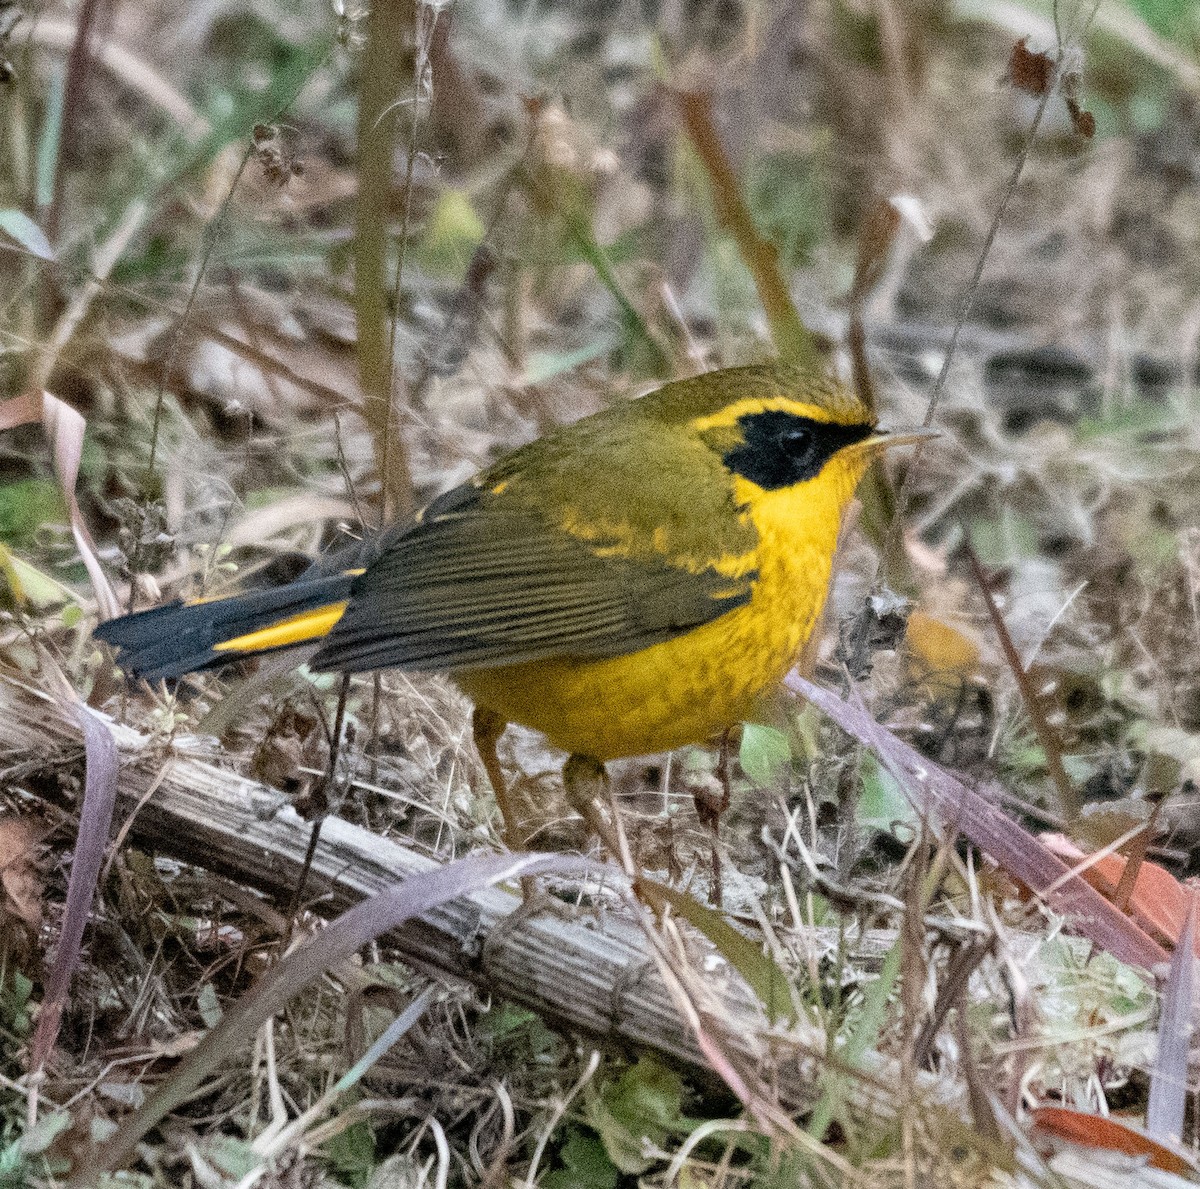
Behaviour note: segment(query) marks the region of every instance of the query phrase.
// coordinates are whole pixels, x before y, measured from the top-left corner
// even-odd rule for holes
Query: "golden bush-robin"
[[[663,751],[709,738],[748,717],[792,665],[815,627],[826,599],[842,515],[873,455],[883,447],[924,436],[879,433],[869,410],[846,387],[789,366],[774,364],[717,371],[673,383],[546,434],[431,502],[414,516],[323,560],[290,584],[207,601],[177,602],[102,623],[94,635],[116,646],[124,671],[152,679],[173,677],[250,655],[307,645],[312,669],[350,673],[387,668],[447,671],[474,701],[476,738],[506,819],[508,842],[519,845],[495,755],[496,738],[509,721],[532,727],[572,755],[566,774],[569,791],[611,758]]]

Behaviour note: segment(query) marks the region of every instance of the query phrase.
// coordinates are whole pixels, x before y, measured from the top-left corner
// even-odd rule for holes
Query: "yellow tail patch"
[[[331,630],[345,612],[347,600],[298,614],[259,630],[213,645],[213,651],[256,652],[305,642],[323,637]]]

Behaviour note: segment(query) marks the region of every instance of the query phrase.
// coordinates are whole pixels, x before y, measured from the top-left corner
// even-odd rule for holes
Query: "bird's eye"
[[[797,426],[786,428],[780,436],[780,444],[789,456],[796,457],[804,455],[812,447],[813,435],[809,429]]]
[[[833,455],[845,446],[861,440],[871,432],[869,427],[821,422],[785,410],[768,409],[742,416],[737,423],[743,439],[723,454],[723,461],[729,469],[766,490],[777,490],[815,478]]]

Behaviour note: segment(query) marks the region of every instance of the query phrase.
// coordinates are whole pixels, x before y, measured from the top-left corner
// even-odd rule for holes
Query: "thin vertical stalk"
[[[751,273],[780,358],[819,371],[823,370],[819,353],[812,335],[800,318],[780,270],[775,246],[761,235],[743,196],[738,179],[721,143],[713,121],[711,99],[707,94],[681,93],[676,98],[687,134],[708,175],[718,219],[734,238],[743,261]]]
[[[83,107],[92,55],[93,33],[106,0],[82,0],[74,39],[68,60],[62,118],[53,168],[50,199],[43,221],[43,229],[51,244],[57,244],[61,220],[67,147],[78,125]]]
[[[358,112],[358,193],[354,247],[357,342],[360,377],[365,395],[364,415],[374,443],[380,483],[380,509],[383,514],[411,498],[407,459],[391,438],[393,366],[391,346],[393,333],[388,324],[388,223],[393,187],[393,164],[398,135],[397,98],[405,84],[407,57],[400,48],[415,41],[418,10],[413,0],[377,0],[369,12]],[[412,152],[407,170],[411,193]]]

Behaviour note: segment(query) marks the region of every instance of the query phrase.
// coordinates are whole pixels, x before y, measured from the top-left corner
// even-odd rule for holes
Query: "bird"
[[[504,820],[505,844],[520,850],[526,838],[514,817],[496,749],[508,723],[532,728],[569,755],[563,770],[568,799],[612,847],[597,797],[608,761],[704,743],[753,716],[796,662],[823,614],[844,514],[871,461],[888,446],[922,441],[930,431],[886,433],[863,400],[835,379],[780,362],[716,370],[679,380],[543,434],[405,518],[328,555],[290,583],[219,598],[174,602],[102,622],[93,637],[117,648],[116,664],[131,677],[170,679],[251,656],[304,648],[310,670],[351,674],[392,668],[446,672],[474,702],[473,735]]]

